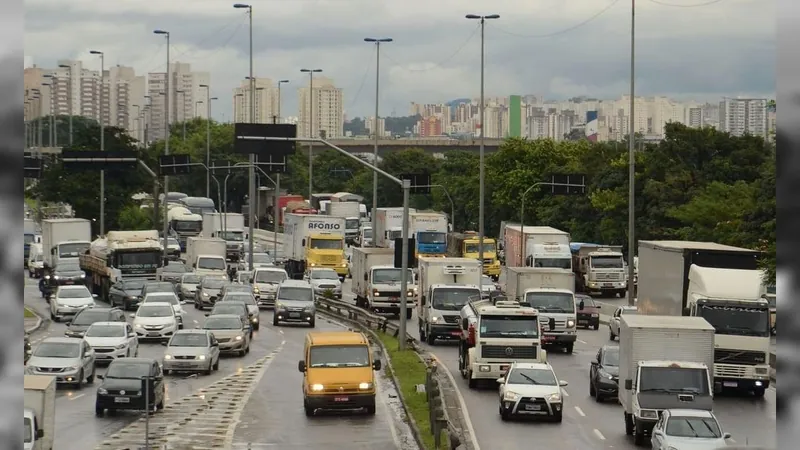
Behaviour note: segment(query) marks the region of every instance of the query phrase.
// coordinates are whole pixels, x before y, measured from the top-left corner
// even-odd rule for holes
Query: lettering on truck
[[[338,223],[314,222],[309,222],[307,227],[311,230],[340,230],[342,226]]]

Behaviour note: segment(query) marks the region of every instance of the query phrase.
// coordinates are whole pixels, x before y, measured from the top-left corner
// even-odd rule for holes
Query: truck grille
[[[525,346],[513,346],[491,345],[483,345],[481,348],[481,357],[484,358],[509,359],[535,359],[537,356],[537,345]]]
[[[486,258],[488,259],[484,259],[484,264],[489,265],[493,264],[493,261],[495,261],[491,258]]]
[[[716,363],[750,365],[766,364],[766,355],[760,352],[722,349],[715,349],[714,362]]]
[[[322,263],[329,264],[335,264],[339,262],[340,261],[340,257],[336,256],[323,256],[320,258]]]
[[[386,297],[395,297],[399,299],[401,295],[400,291],[395,292],[379,291],[379,295],[375,295],[375,297],[385,298]]]
[[[563,331],[566,326],[566,320],[555,319],[555,327],[554,331]],[[545,331],[549,331],[548,321],[549,323],[549,317],[540,316],[539,321],[540,325],[543,326]]]
[[[596,279],[601,281],[604,280],[621,280],[623,275],[624,274],[616,273],[599,273],[597,274],[596,275]]]
[[[450,324],[457,324],[459,320],[460,316],[456,315],[443,315],[443,319],[445,323]]]

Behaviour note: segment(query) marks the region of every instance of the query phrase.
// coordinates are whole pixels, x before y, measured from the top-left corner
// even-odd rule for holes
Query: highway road
[[[548,359],[559,378],[570,383],[564,390],[565,405],[563,422],[559,424],[550,423],[502,422],[498,413],[498,397],[496,388],[492,386],[477,390],[470,390],[458,371],[457,349],[453,344],[421,345],[434,353],[454,377],[480,447],[486,450],[509,450],[529,447],[532,436],[544,447],[562,448],[615,449],[636,448],[631,439],[624,434],[623,413],[620,405],[610,402],[598,404],[589,396],[588,377],[590,362],[602,345],[609,344],[607,327],[601,326],[599,330],[579,330],[578,340],[572,355],[557,353],[548,354]],[[745,397],[717,397],[714,409],[725,431],[732,433],[734,441],[739,444],[761,445],[770,448],[776,446],[775,388],[771,386],[763,400]],[[409,323],[408,330],[411,335],[418,339],[416,315]],[[354,301],[350,290],[351,280],[345,280],[344,299]],[[624,299],[598,299],[609,304],[623,303]]]

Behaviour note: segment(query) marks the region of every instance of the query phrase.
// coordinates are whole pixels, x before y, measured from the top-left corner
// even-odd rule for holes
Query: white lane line
[[[193,323],[198,324],[199,324],[199,321],[197,320],[193,320]]]
[[[561,390],[563,395],[566,397],[569,397],[569,393],[564,389],[562,388]]]
[[[86,394],[78,394],[80,395],[71,396],[70,395],[69,400],[75,400],[84,396]]]
[[[578,414],[582,417],[586,417],[585,413],[584,413],[580,407],[576,406],[574,406],[574,408]]]
[[[278,330],[280,334],[284,334],[284,331],[281,329]]]
[[[605,440],[605,438],[601,432],[597,429],[594,429],[593,432],[600,440]]]
[[[582,344],[587,344],[587,342],[580,339],[577,339],[577,343],[578,342]]]

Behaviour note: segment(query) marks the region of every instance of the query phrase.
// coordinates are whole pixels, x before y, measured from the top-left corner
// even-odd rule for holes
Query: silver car
[[[297,280],[286,280],[279,286],[275,306],[275,311],[273,315],[273,326],[278,326],[280,322],[307,323],[311,328],[315,328],[315,315],[316,311],[315,307],[313,289],[310,284]]]
[[[73,317],[81,310],[87,307],[92,307],[96,306],[95,300],[97,295],[91,293],[85,285],[68,285],[66,286],[59,286],[56,292],[50,299],[50,316],[52,321],[56,322]]]
[[[171,372],[203,372],[209,376],[213,370],[218,370],[220,350],[219,345],[212,333],[206,330],[180,330],[174,334],[168,343],[162,343],[167,347],[163,359],[163,371],[167,376]]]
[[[336,298],[341,299],[342,297],[342,284],[338,274],[333,269],[325,268],[313,268],[308,271],[304,278],[306,282],[310,283],[313,288],[316,295],[324,295],[324,292],[331,291]]]
[[[202,277],[194,273],[187,273],[182,275],[177,287],[178,287],[178,292],[179,298],[183,301],[189,301],[194,302],[195,300],[196,292],[201,281]]]
[[[250,333],[247,324],[243,323],[239,315],[231,314],[220,314],[207,317],[203,325],[202,329],[212,333],[218,343],[220,352],[232,353],[236,353],[240,356],[243,356],[250,351]]]
[[[731,438],[731,433],[723,433],[718,421],[712,412],[703,410],[685,409],[669,409],[664,411],[651,432],[651,444],[653,450],[689,449],[696,450],[714,450],[724,448],[728,445],[727,441]]]
[[[26,374],[54,376],[57,383],[74,385],[79,389],[83,387],[84,380],[90,384],[94,382],[95,374],[95,352],[88,343],[81,338],[49,337],[41,341],[39,345],[34,349],[25,369]]]
[[[233,291],[234,292],[227,292],[221,301],[223,302],[232,301],[241,302],[245,304],[248,311],[250,322],[254,330],[259,330],[260,326],[260,309],[254,296],[250,293]]]

